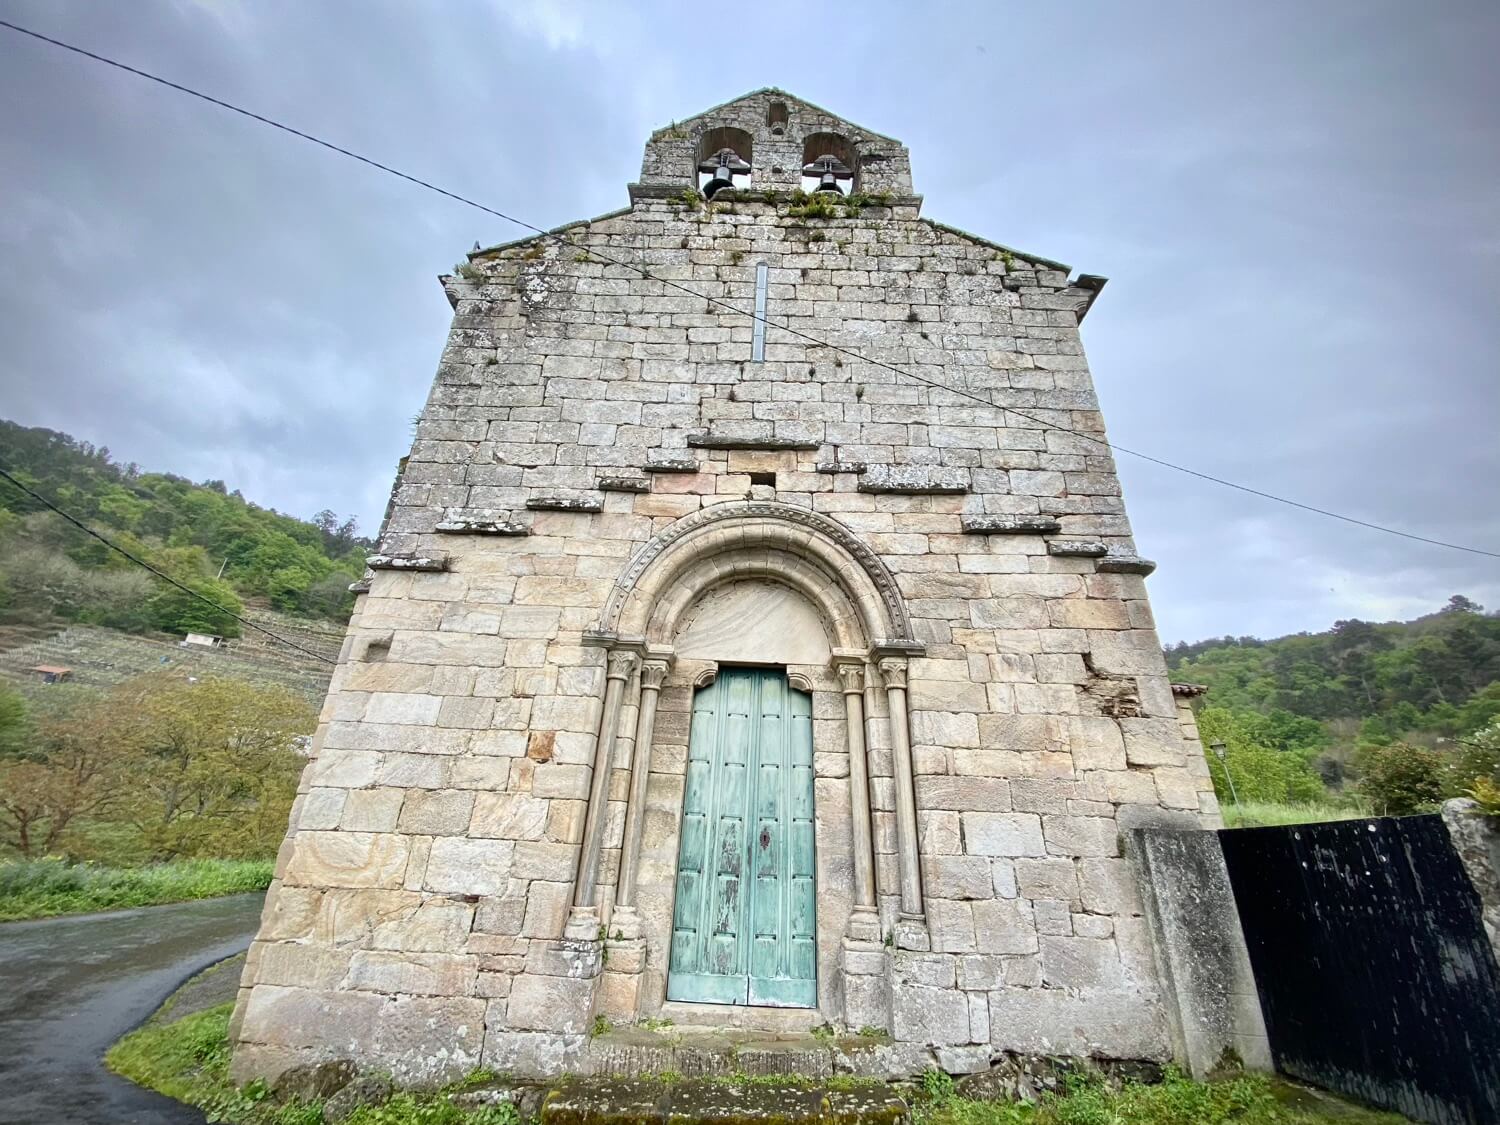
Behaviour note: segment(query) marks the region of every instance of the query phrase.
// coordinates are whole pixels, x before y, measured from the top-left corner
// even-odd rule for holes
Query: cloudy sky
[[[1120,444],[1311,503],[1437,538],[1500,551],[1500,66],[1500,7],[1491,0],[1114,3],[635,4],[524,0],[482,3],[0,0],[0,16],[196,86],[547,226],[621,207],[649,130],[754,88],[775,84],[909,144],[926,215],[1112,279],[1083,330],[1111,433]],[[66,431],[152,469],[225,480],[255,501],[303,516],[329,506],[373,529],[434,369],[450,312],[435,279],[476,241],[488,245],[523,233],[497,220],[183,96],[0,29],[0,416]],[[1457,591],[1500,606],[1500,561],[1391,538],[1220,488],[1122,455],[1119,462],[1141,550],[1161,563],[1151,589],[1164,640],[1321,629],[1338,617],[1396,618],[1430,610]]]

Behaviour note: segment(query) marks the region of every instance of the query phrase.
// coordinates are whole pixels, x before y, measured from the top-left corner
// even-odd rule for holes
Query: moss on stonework
[[[388,1079],[358,1076],[324,1101],[280,1097],[259,1081],[237,1089],[230,1080],[227,1031],[232,1005],[223,1004],[167,1022],[155,1020],[120,1040],[107,1054],[106,1065],[125,1078],[201,1109],[208,1121],[233,1125],[316,1125],[337,1120],[349,1125],[520,1125],[539,1116],[543,1125],[681,1125],[702,1121],[734,1125],[897,1125],[908,1120],[918,1125],[1213,1125],[1393,1125],[1403,1118],[1357,1107],[1326,1094],[1259,1075],[1240,1075],[1204,1084],[1170,1071],[1159,1084],[1112,1081],[1088,1066],[1066,1074],[1056,1089],[1031,1102],[966,1099],[950,1076],[933,1070],[916,1082],[894,1083],[837,1075],[823,1079],[741,1074],[699,1078],[666,1073],[637,1078],[564,1079],[554,1083],[514,1082],[488,1071],[476,1071],[461,1081],[436,1091],[391,1091]],[[362,1085],[376,1093],[363,1104],[347,1095]]]
[[[223,1004],[170,1022],[149,1024],[119,1040],[106,1055],[106,1065],[114,1072],[142,1086],[201,1109],[209,1122],[230,1125],[320,1125],[327,1120],[323,1100],[280,1099],[261,1081],[238,1088],[230,1081],[227,1031],[233,1004]],[[465,1105],[457,1100],[460,1095],[494,1077],[485,1072],[438,1091],[396,1093],[381,1104],[357,1106],[341,1120],[348,1125],[520,1125],[521,1117],[512,1103]]]

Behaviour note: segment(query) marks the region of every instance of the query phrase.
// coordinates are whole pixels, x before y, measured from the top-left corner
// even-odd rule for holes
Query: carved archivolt
[[[718,504],[680,519],[656,535],[636,552],[618,577],[600,619],[603,633],[641,635],[667,628],[692,595],[730,577],[758,575],[782,581],[800,590],[831,617],[843,645],[913,640],[911,624],[894,579],[879,557],[848,528],[826,515],[771,501]]]

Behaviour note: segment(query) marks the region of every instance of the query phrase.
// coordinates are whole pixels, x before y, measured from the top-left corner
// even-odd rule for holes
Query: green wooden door
[[[669,1000],[792,1007],[816,1007],[816,944],[813,764],[810,696],[791,689],[783,671],[727,668],[695,697],[686,778],[667,995]]]

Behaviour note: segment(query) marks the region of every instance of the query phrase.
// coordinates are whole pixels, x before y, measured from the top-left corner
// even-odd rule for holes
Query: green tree
[[[1398,742],[1362,749],[1356,761],[1361,773],[1358,789],[1380,815],[1401,816],[1426,811],[1436,806],[1443,794],[1444,759],[1435,751]]]
[[[1216,791],[1225,803],[1231,800],[1229,777],[1233,777],[1234,791],[1240,800],[1278,804],[1315,802],[1327,796],[1327,791],[1318,773],[1312,768],[1307,751],[1274,749],[1259,738],[1257,732],[1263,723],[1263,716],[1219,707],[1203,707],[1197,715],[1200,734],[1206,750],[1218,741],[1226,744],[1223,762],[1210,750],[1207,760]]]
[[[146,605],[153,627],[172,633],[198,632],[236,638],[241,632],[240,623],[230,614],[243,614],[243,605],[231,586],[221,581],[190,576],[179,579],[193,594],[164,582]],[[208,604],[195,594],[224,609],[225,613]]]

